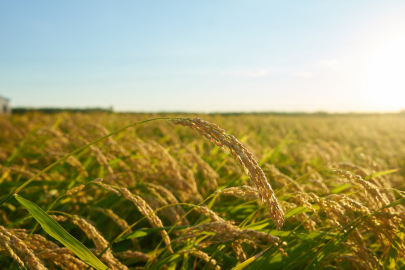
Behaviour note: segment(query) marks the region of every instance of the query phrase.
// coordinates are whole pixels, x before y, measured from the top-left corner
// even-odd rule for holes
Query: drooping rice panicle
[[[158,216],[157,216],[146,202],[140,197],[131,193],[128,189],[124,188],[121,188],[121,191],[128,200],[134,203],[137,208],[142,214],[146,216],[150,224],[155,228],[164,227],[161,221]],[[171,241],[169,236],[166,231],[166,230],[159,231],[159,232],[163,239],[170,253],[174,253],[171,247]]]
[[[190,249],[184,250],[178,252],[179,255],[188,253],[194,256],[203,260],[208,263],[210,263],[211,266],[216,267],[213,269],[217,270],[221,270],[221,268],[219,265],[215,265],[217,264],[217,261],[209,256],[208,254],[200,250],[198,250],[194,248]]]
[[[96,179],[92,181],[93,183],[98,185],[110,191],[114,192],[117,196],[121,196],[121,193],[116,189],[106,184],[102,183],[103,179],[97,178],[99,179]]]
[[[230,153],[239,163],[244,169],[258,190],[259,197],[261,201],[265,202],[275,223],[278,230],[280,230],[284,223],[284,219],[283,218],[284,214],[266,177],[263,171],[260,167],[258,163],[253,157],[252,153],[246,148],[232,135],[225,134],[227,133],[217,125],[208,122],[195,117],[194,119],[189,119],[173,120],[172,123],[195,129],[203,136],[207,138],[216,145],[225,151]]]

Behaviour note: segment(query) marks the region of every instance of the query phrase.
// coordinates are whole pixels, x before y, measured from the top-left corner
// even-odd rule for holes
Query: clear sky
[[[359,111],[398,111],[405,108],[405,1],[377,0],[355,1],[246,1],[101,1],[18,1],[0,0],[0,95],[10,98],[13,106],[48,107],[112,107],[118,111],[195,111],[202,112],[225,111],[325,111],[336,112]]]

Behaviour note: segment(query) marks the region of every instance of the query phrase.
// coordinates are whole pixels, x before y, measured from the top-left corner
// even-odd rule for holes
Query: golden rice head
[[[225,134],[225,131],[215,124],[207,122],[198,118],[190,119],[173,120],[172,123],[195,129],[199,132],[199,134],[207,138],[216,145],[225,151],[230,153],[238,162],[246,172],[258,190],[259,197],[262,202],[265,202],[270,212],[272,218],[276,224],[277,229],[280,230],[284,223],[284,219],[283,218],[284,214],[266,177],[263,171],[258,164],[258,162],[253,158],[253,154],[238,141],[234,136]]]

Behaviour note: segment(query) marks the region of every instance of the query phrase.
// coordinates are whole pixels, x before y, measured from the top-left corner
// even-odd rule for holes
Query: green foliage
[[[385,265],[387,269],[398,269],[397,260],[400,254],[402,245],[404,244],[405,224],[404,225],[405,219],[405,218],[403,218],[395,234],[395,236],[391,244],[391,247],[387,255],[387,258],[385,262]]]
[[[108,251],[121,263],[129,268],[200,270],[214,269],[214,265],[227,269],[329,269],[361,269],[399,269],[405,266],[404,253],[404,224],[405,154],[405,123],[403,115],[235,115],[202,115],[202,119],[215,123],[237,137],[254,154],[272,186],[278,199],[285,208],[285,224],[281,231],[277,231],[265,205],[251,198],[213,194],[217,190],[251,184],[248,176],[233,158],[192,130],[163,121],[137,127],[136,123],[159,115],[115,114],[110,112],[76,113],[68,112],[50,113],[29,112],[0,119],[0,224],[6,231],[23,230],[30,238],[42,236],[48,241],[59,242],[71,250],[82,260],[98,269],[107,269],[86,246],[92,251],[96,246],[96,242],[77,226],[67,222],[62,227],[48,215],[78,216],[88,221],[108,243]],[[277,247],[262,239],[252,246],[247,242],[240,243],[248,260],[239,263],[230,238],[216,242],[219,232],[202,230],[186,241],[175,241],[186,234],[188,228],[211,222],[209,217],[190,208],[209,198],[204,204],[224,220],[234,222],[235,227],[280,238]],[[103,177],[105,183],[119,191],[120,187],[125,187],[146,201],[163,223],[163,228],[155,228],[132,202],[90,182],[98,177]],[[377,195],[372,188],[364,188],[337,175],[331,170],[338,167],[360,176],[386,198],[387,202],[376,200]],[[215,264],[183,251],[199,247]],[[13,260],[0,244],[0,265],[10,265]],[[178,203],[170,201],[166,194],[152,191],[151,183],[169,191]],[[169,233],[173,255],[168,251],[161,234],[164,229]],[[176,224],[173,213],[186,216],[188,223]],[[85,184],[82,191],[66,196],[66,190]],[[363,246],[371,263],[358,257],[358,252]],[[125,257],[125,252],[141,252],[144,257]],[[41,258],[47,268],[56,267],[51,261]],[[188,160],[191,155],[199,156],[201,164],[192,159]],[[178,178],[183,178],[182,187],[174,185]],[[106,161],[99,157],[93,147],[99,149]],[[111,215],[99,209],[112,211],[120,220]],[[32,247],[37,256],[44,250]],[[12,200],[14,192],[21,194],[15,196],[20,205]],[[28,245],[33,242],[20,236]],[[317,199],[305,201],[307,195]],[[179,115],[167,114],[165,119]],[[283,257],[280,247],[288,255]],[[10,269],[18,269],[15,262]],[[210,239],[214,243],[204,246]],[[15,249],[17,256],[24,257]],[[114,127],[126,127],[118,130]]]
[[[18,195],[14,195],[18,202],[27,209],[45,231],[52,237],[57,240],[70,250],[75,253],[78,257],[86,263],[95,268],[99,270],[105,270],[110,268],[105,265],[91,252],[80,242],[70,234],[53,219],[44,211],[40,207],[33,203],[25,199]]]

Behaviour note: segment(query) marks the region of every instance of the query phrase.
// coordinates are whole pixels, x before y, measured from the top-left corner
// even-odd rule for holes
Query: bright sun
[[[384,44],[373,56],[371,59],[368,70],[368,83],[369,81],[367,95],[372,106],[378,110],[387,111],[396,111],[405,109],[405,35],[402,35]]]

